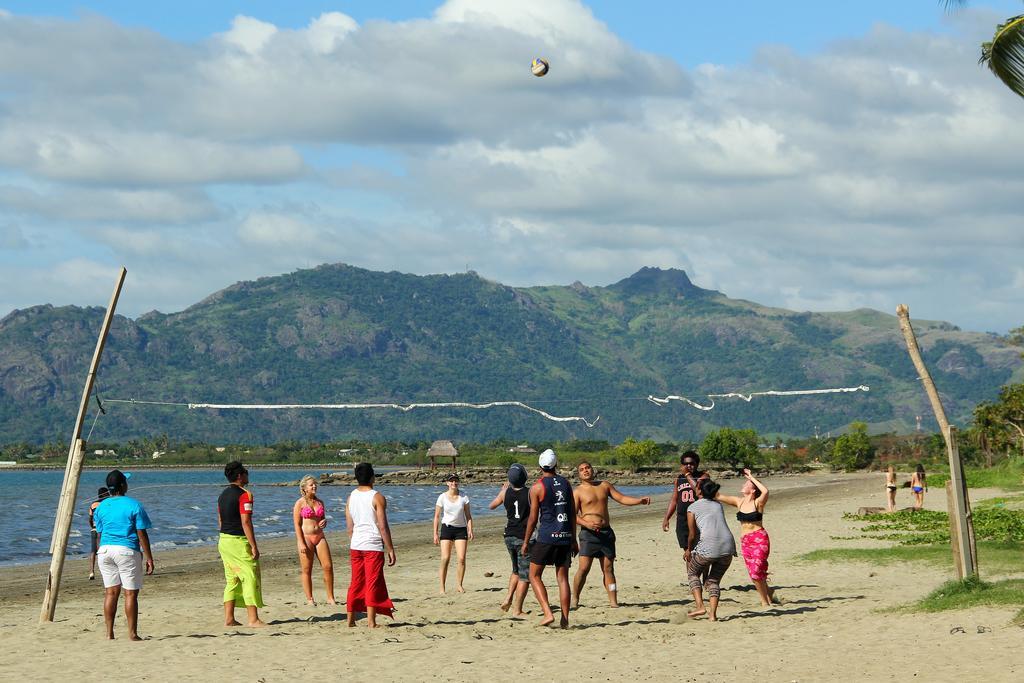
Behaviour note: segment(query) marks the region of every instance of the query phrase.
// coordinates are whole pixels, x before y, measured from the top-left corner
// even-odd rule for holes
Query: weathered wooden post
[[[85,445],[81,438],[82,429],[94,383],[95,377],[127,270],[122,266],[105,315],[89,369],[81,399],[69,451],[68,460],[51,543],[51,563],[39,622],[49,622],[53,621],[71,526],[84,455]]]
[[[973,542],[974,533],[962,463],[956,442],[956,429],[949,425],[937,391],[921,356],[920,350],[909,317],[909,307],[901,303],[897,308],[897,317],[912,361],[924,386],[947,447],[952,485],[947,489],[952,495],[951,502],[951,544],[953,548],[954,559],[960,580],[977,573],[977,557]],[[952,534],[954,519],[956,524],[956,535]]]

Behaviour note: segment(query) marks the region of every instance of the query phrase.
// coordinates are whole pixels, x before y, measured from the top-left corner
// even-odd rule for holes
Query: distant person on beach
[[[576,466],[581,483],[573,490],[576,518],[579,529],[579,564],[573,579],[571,608],[578,608],[581,593],[584,586],[594,558],[599,558],[610,607],[618,608],[616,578],[614,573],[615,545],[616,537],[611,527],[608,506],[609,497],[624,506],[650,505],[650,497],[639,498],[624,495],[607,481],[594,479],[593,465],[585,461]]]
[[[716,621],[720,592],[720,582],[736,554],[735,540],[725,520],[722,504],[715,500],[720,488],[718,484],[706,478],[700,485],[701,497],[687,508],[687,522],[689,529],[685,556],[689,584],[695,601],[695,608],[686,615],[692,618],[707,614],[709,621]],[[702,588],[701,577],[707,572]],[[705,593],[708,599],[707,607],[704,602]]]
[[[364,462],[356,465],[354,472],[358,486],[350,495],[346,507],[346,524],[350,539],[350,558],[351,578],[346,600],[347,622],[349,627],[355,627],[357,613],[366,613],[369,628],[378,628],[376,618],[378,614],[392,618],[394,606],[389,596],[384,576],[384,557],[387,553],[387,566],[394,566],[397,560],[387,517],[387,502],[385,497],[373,488],[375,474],[372,465]]]
[[[771,594],[767,584],[768,562],[770,551],[770,539],[763,525],[763,515],[769,494],[768,488],[756,479],[748,468],[742,471],[746,479],[739,497],[718,494],[716,500],[737,508],[736,518],[741,523],[741,551],[751,579],[754,584],[763,607],[772,605]]]
[[[99,535],[95,527],[94,514],[100,503],[109,496],[109,490],[103,486],[98,489],[97,499],[92,502],[89,508],[88,519],[90,529],[91,543],[89,580],[95,580],[95,572],[96,558],[99,546]]]
[[[919,510],[923,508],[924,494],[927,490],[926,476],[924,468],[922,464],[917,464],[915,472],[912,473],[910,483],[915,502],[914,509]]]
[[[259,558],[260,554],[256,541],[252,521],[254,503],[253,494],[244,488],[249,482],[248,470],[238,461],[232,461],[225,466],[224,473],[229,484],[221,493],[218,500],[218,524],[220,532],[218,548],[223,563],[226,584],[223,596],[225,626],[241,626],[234,616],[236,603],[242,603],[247,609],[247,625],[251,627],[263,627],[267,625],[259,619],[258,608],[263,606]]]
[[[680,549],[686,550],[687,546],[689,531],[686,514],[689,506],[700,496],[699,486],[701,482],[708,479],[707,472],[699,470],[700,457],[694,450],[688,450],[680,456],[680,474],[676,477],[673,492],[664,516],[662,525],[663,531],[668,532],[669,522],[674,513],[676,517],[675,532]]]
[[[530,515],[528,519],[522,551],[530,556],[529,578],[536,598],[544,614],[539,625],[546,626],[554,622],[554,617],[543,580],[543,571],[546,566],[554,565],[559,589],[561,618],[559,627],[567,629],[571,595],[568,575],[571,557],[579,552],[576,536],[576,520],[572,486],[567,479],[556,473],[557,457],[553,450],[547,449],[539,455],[539,465],[543,474],[530,489]],[[535,542],[531,536],[536,528],[538,533]]]
[[[433,544],[440,545],[441,555],[439,574],[441,594],[445,594],[447,573],[453,545],[457,556],[456,592],[464,593],[463,581],[466,569],[466,558],[468,541],[474,539],[472,518],[469,497],[460,494],[458,486],[459,478],[453,471],[445,480],[448,490],[438,496],[435,506],[435,512],[433,522]]]
[[[522,548],[525,537],[526,526],[530,511],[530,493],[526,485],[528,474],[524,465],[515,462],[508,470],[507,480],[488,508],[492,510],[502,505],[506,508],[507,521],[504,531],[505,544],[510,556],[511,568],[507,595],[500,606],[503,612],[507,612],[511,607],[513,616],[518,617],[523,615],[523,605],[529,586],[529,572],[530,560],[529,555],[522,552]]]
[[[104,606],[104,616],[107,639],[114,639],[114,622],[119,598],[123,587],[125,598],[124,606],[130,640],[141,641],[137,631],[138,613],[138,596],[143,584],[143,572],[150,576],[154,570],[154,561],[147,531],[152,525],[146,511],[138,501],[126,495],[130,475],[115,469],[106,476],[106,487],[109,495],[96,508],[93,519],[101,544],[97,551],[98,564],[105,589]]]
[[[887,512],[894,512],[896,508],[896,502],[897,483],[894,465],[889,465],[887,469],[886,476]]]
[[[298,545],[301,581],[307,603],[316,606],[312,589],[312,570],[314,559],[319,560],[323,573],[327,603],[335,606],[333,565],[329,546],[324,531],[327,524],[324,502],[317,496],[318,483],[314,477],[307,475],[301,479],[299,487],[301,495],[293,507],[293,522]]]

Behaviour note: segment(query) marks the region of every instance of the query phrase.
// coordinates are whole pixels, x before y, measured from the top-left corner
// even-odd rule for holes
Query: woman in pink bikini
[[[740,497],[719,494],[716,498],[719,502],[731,505],[737,508],[737,519],[741,525],[741,550],[750,577],[755,586],[763,608],[772,604],[770,591],[767,584],[768,560],[770,549],[770,539],[763,525],[763,515],[769,494],[768,488],[756,479],[749,469],[744,469],[743,473],[747,481],[742,485]]]
[[[335,605],[333,564],[328,543],[324,531],[327,523],[324,502],[316,496],[318,485],[314,477],[307,475],[300,480],[301,497],[296,501],[293,510],[293,518],[301,570],[300,574],[302,585],[308,605],[316,605],[312,589],[312,570],[314,558],[318,559],[322,568],[328,604]]]

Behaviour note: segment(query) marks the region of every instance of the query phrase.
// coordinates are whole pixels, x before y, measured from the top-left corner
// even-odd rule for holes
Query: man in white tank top
[[[369,628],[377,628],[376,617],[378,613],[392,618],[394,606],[389,597],[383,571],[385,551],[387,555],[387,566],[393,566],[397,561],[386,513],[387,502],[384,496],[372,488],[376,476],[370,463],[361,463],[355,466],[355,476],[359,487],[350,494],[346,510],[347,529],[351,538],[350,549],[351,581],[346,602],[348,626],[354,628],[357,613],[365,611]]]

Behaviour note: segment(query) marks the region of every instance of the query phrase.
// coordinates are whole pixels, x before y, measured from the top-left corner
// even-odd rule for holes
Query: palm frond
[[[951,11],[956,8],[965,6],[968,4],[968,0],[941,0],[941,4],[945,7],[946,11]]]
[[[1024,15],[1019,15],[998,26],[992,41],[982,44],[982,55],[979,62],[986,64],[993,73],[1008,87],[1019,96],[1024,97]]]

